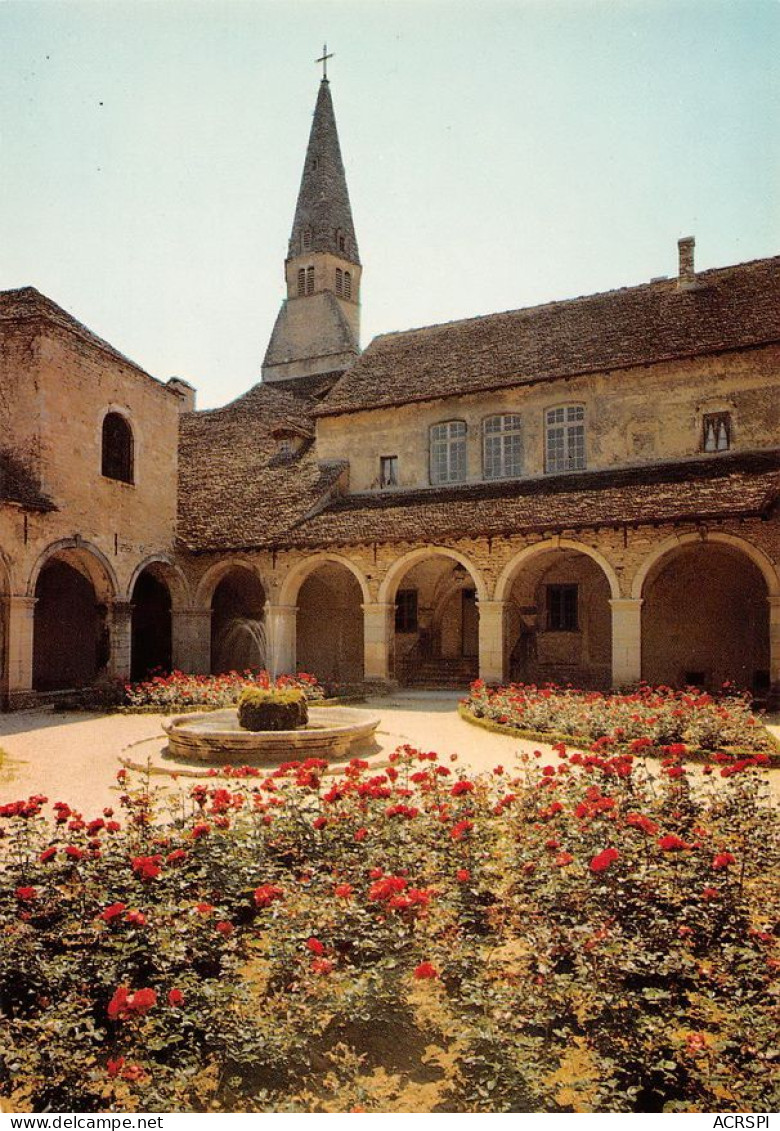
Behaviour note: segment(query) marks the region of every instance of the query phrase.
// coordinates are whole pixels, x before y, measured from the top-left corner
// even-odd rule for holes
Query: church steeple
[[[359,314],[361,267],[328,79],[323,76],[318,93],[285,264],[287,295],[277,319],[263,364],[263,380],[274,381],[344,369],[359,352]]]

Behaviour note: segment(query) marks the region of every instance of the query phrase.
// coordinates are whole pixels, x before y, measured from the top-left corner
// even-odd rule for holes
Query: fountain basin
[[[181,715],[165,720],[162,725],[168,737],[169,754],[174,758],[217,765],[264,765],[314,757],[337,761],[348,755],[352,745],[371,739],[379,722],[379,717],[369,711],[345,707],[309,707],[309,723],[297,730],[252,732],[239,727],[236,709]]]

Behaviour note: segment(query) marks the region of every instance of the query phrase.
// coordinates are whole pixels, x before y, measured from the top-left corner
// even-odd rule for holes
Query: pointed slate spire
[[[289,258],[313,252],[329,252],[354,264],[360,263],[345,174],[328,79],[323,77],[320,84],[307,150],[288,251]]]

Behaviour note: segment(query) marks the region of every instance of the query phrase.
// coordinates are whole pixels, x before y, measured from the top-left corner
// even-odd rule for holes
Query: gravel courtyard
[[[166,737],[161,729],[162,715],[141,715],[60,713],[44,710],[0,715],[0,748],[5,753],[0,770],[0,803],[35,793],[44,793],[51,801],[64,800],[90,817],[117,801],[116,773],[125,761],[153,767],[157,784],[174,784],[163,768],[186,777],[191,772],[203,773],[203,766],[169,762],[165,757]],[[365,708],[381,715],[375,745],[369,757],[381,765],[396,747],[406,742],[425,750],[435,750],[444,756],[457,755],[459,763],[472,772],[482,772],[502,763],[510,771],[519,752],[549,748],[471,726],[457,715],[458,692],[408,692],[367,701]],[[780,768],[769,773],[773,796],[780,802]],[[780,738],[780,718],[774,716],[772,729]]]

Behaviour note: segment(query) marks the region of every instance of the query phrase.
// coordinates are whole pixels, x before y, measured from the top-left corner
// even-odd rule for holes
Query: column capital
[[[38,598],[34,596],[20,595],[10,595],[7,599],[9,608],[21,611],[27,610],[31,613],[34,611]]]
[[[394,602],[365,602],[361,604],[361,609],[365,612],[387,611],[394,610],[396,606]]]
[[[624,609],[628,611],[641,608],[644,602],[644,598],[619,597],[621,598],[610,598],[609,603],[610,607],[615,610],[619,610]]]

